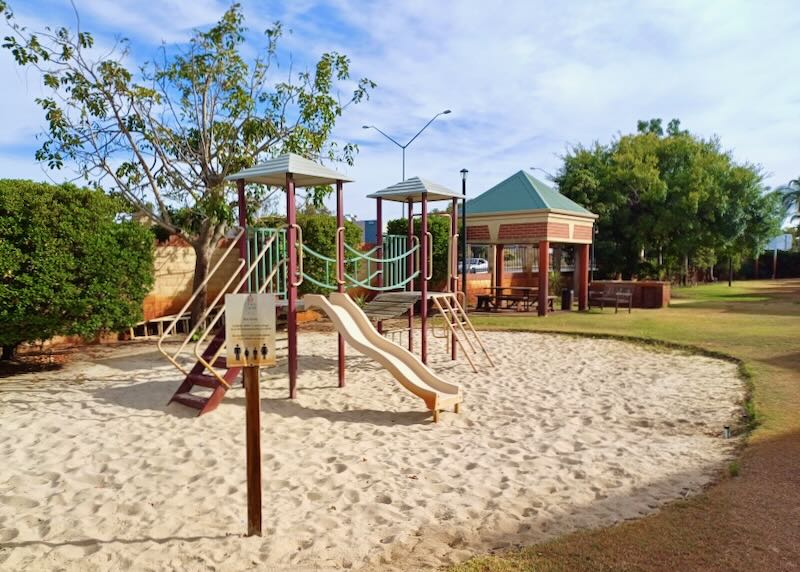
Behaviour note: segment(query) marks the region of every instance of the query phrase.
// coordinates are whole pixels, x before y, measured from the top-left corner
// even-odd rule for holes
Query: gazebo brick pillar
[[[549,271],[549,253],[550,245],[549,241],[543,240],[539,242],[538,282],[538,316],[547,316],[548,301]]]
[[[586,244],[577,245],[578,253],[578,271],[575,279],[579,286],[578,305],[579,311],[585,311],[588,307],[589,264],[589,250],[590,246]]]
[[[503,286],[504,266],[504,244],[497,244],[495,248],[495,257],[494,272],[495,282],[494,286],[499,288]]]

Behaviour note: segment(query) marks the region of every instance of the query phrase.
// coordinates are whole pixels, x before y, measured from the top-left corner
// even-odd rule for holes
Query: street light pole
[[[467,280],[467,236],[466,213],[466,182],[468,170],[465,168],[460,171],[462,178],[462,195],[461,234],[461,254],[462,262],[461,266],[462,288],[464,295],[464,310],[468,307],[467,296],[468,291]]]
[[[543,169],[538,167],[533,166],[528,168],[531,170],[536,170],[540,171],[545,174],[545,176],[552,181],[554,181],[555,177],[548,172]]]
[[[404,146],[392,137],[374,125],[363,125],[362,129],[373,129],[377,131],[397,146],[401,148],[402,152],[402,180],[405,181],[405,152],[407,147],[435,120],[442,115],[451,114],[451,109],[446,109],[434,115]]]

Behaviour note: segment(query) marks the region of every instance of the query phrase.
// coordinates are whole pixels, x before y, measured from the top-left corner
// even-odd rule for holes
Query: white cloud
[[[404,142],[441,109],[452,108],[453,114],[439,118],[407,151],[407,176],[421,175],[458,189],[461,167],[470,169],[469,194],[476,194],[517,170],[537,166],[554,173],[567,143],[606,141],[619,132],[633,131],[637,119],[680,117],[684,127],[706,137],[717,133],[738,159],[763,164],[773,186],[798,175],[796,119],[800,113],[800,84],[795,63],[800,60],[800,13],[792,2],[622,2],[564,3],[520,1],[500,4],[469,0],[458,2],[427,2],[420,0],[372,3],[344,0],[269,3],[253,0],[244,4],[248,25],[257,33],[278,18],[293,32],[282,44],[294,53],[295,68],[309,66],[325,51],[338,50],[351,56],[353,77],[371,77],[379,86],[370,101],[349,109],[337,128],[337,137],[361,144],[356,166],[345,170],[358,181],[347,188],[347,210],[363,217],[373,217],[373,205],[363,196],[400,179],[400,150],[373,131],[362,131],[361,124],[374,124]],[[131,0],[80,0],[79,7],[108,34],[117,29],[155,44],[162,39],[181,41],[192,28],[216,20],[229,3],[215,0],[173,0],[144,8]],[[27,134],[36,122],[24,123],[31,107],[25,107],[29,93],[11,91],[14,113],[5,112],[13,133]],[[14,126],[28,124],[28,132]]]

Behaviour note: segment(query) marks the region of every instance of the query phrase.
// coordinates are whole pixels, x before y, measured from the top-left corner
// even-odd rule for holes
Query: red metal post
[[[427,311],[428,301],[427,297],[428,289],[428,230],[427,193],[423,191],[421,202],[421,246],[420,265],[422,274],[421,285],[420,313],[421,327],[421,359],[423,363],[427,363]]]
[[[413,200],[409,198],[408,203],[407,240],[407,250],[411,249],[413,245],[413,238],[414,234],[413,225]],[[408,315],[408,350],[413,353],[413,327],[414,309],[413,305],[409,308]],[[410,278],[414,271],[414,256],[411,255],[407,257],[407,278]],[[406,288],[409,292],[414,290],[414,280],[409,280]]]
[[[286,173],[287,221],[288,226],[287,235],[287,323],[288,349],[289,397],[294,400],[297,396],[297,390],[296,385],[297,377],[297,288],[294,284],[297,279],[298,261],[296,249],[296,221],[295,184],[291,173]]]
[[[549,276],[549,242],[543,239],[539,244],[538,283],[539,281],[538,298],[538,316],[547,316]]]
[[[585,311],[588,307],[589,270],[589,244],[578,245],[578,271],[574,279],[578,284],[578,305],[579,311]]]
[[[344,277],[345,273],[345,250],[344,245],[345,235],[343,230],[344,226],[343,187],[342,181],[337,181],[336,186],[336,199],[337,209],[336,213],[337,229],[337,233],[341,233],[340,238],[337,242],[338,248],[336,255],[337,265],[337,276]],[[340,388],[345,386],[345,352],[344,339],[341,333],[338,336],[338,385]],[[337,282],[337,291],[341,293],[345,291],[344,284]]]
[[[495,250],[495,263],[494,267],[495,275],[495,282],[494,286],[501,288],[503,287],[504,268],[504,244],[497,244]]]
[[[239,241],[239,250],[241,259],[247,261],[247,243],[248,237],[246,228],[247,226],[247,207],[245,189],[245,183],[243,179],[238,179],[236,182],[237,187],[238,209],[238,224],[245,231]],[[243,292],[247,292],[249,287],[246,280],[239,291]],[[241,269],[241,275],[243,278],[247,271],[247,264]]]
[[[454,259],[447,262],[453,266],[449,269],[450,275],[450,282],[449,287],[451,292],[457,295],[458,291],[458,240],[450,245],[449,251]],[[450,239],[452,241],[457,232],[458,199],[452,199]],[[452,331],[450,335],[451,356],[451,360],[457,360],[457,351],[456,336]],[[461,320],[459,316],[451,316],[447,319],[456,320]],[[466,308],[466,297],[463,304]]]
[[[382,198],[376,198],[376,235],[377,257],[380,261],[384,258],[382,225]],[[377,262],[377,269],[378,273],[377,278],[377,287],[380,288],[384,286],[383,269],[384,269],[383,262]],[[377,324],[378,333],[383,333],[383,324],[381,320]]]

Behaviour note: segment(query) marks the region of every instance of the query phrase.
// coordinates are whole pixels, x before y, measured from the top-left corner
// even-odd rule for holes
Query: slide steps
[[[207,413],[216,409],[222,400],[228,388],[215,377],[207,374],[205,366],[198,360],[192,368],[168,403],[176,402],[198,411],[198,416]],[[204,359],[210,359],[225,342],[224,327],[220,327],[202,354]],[[226,370],[221,377],[230,384],[234,384],[242,369],[237,367],[227,368],[227,361],[223,356],[214,361],[214,367]],[[209,394],[199,394],[191,392],[196,386],[213,390]]]
[[[437,334],[433,319],[431,323],[434,337],[447,339],[448,349],[453,342],[460,346],[465,357],[476,374],[480,372],[473,358],[480,350],[489,366],[493,367],[494,363],[480,336],[454,293],[438,293],[430,296],[443,323],[441,334]]]

